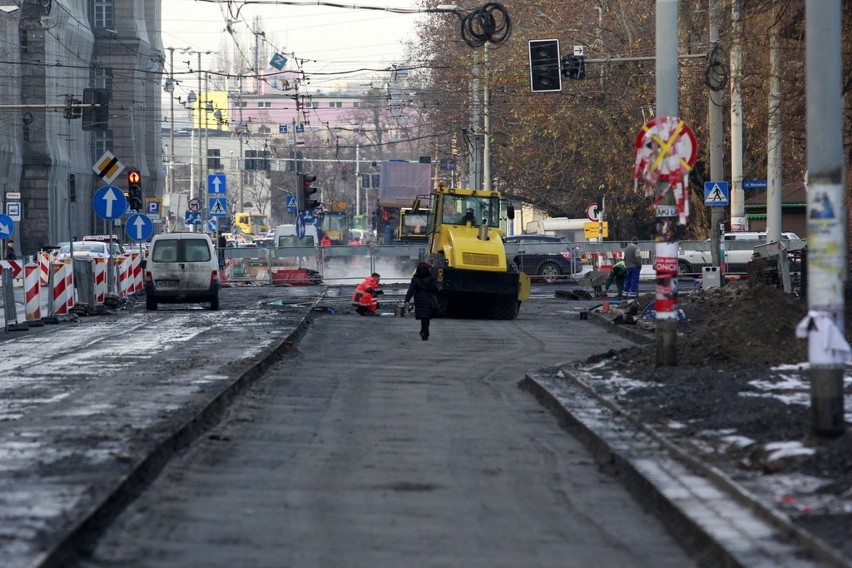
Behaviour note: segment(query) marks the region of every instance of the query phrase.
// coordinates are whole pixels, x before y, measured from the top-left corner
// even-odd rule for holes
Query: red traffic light
[[[128,183],[133,184],[139,184],[141,181],[141,173],[137,170],[132,170],[127,173],[127,177]]]

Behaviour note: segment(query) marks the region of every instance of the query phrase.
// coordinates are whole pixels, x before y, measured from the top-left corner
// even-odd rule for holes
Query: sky
[[[225,44],[230,51],[234,41],[226,31],[227,20],[236,21],[231,25],[237,37],[246,38],[256,14],[260,16],[269,51],[285,54],[290,61],[285,69],[294,69],[293,52],[298,59],[305,59],[303,70],[314,73],[310,84],[317,86],[331,82],[367,80],[376,73],[366,72],[349,75],[340,73],[362,68],[381,69],[404,60],[403,40],[413,37],[415,26],[420,14],[397,14],[381,10],[358,10],[357,6],[416,8],[414,0],[385,0],[385,5],[355,0],[349,4],[356,7],[343,9],[320,5],[316,1],[308,5],[246,5],[237,13],[230,13],[226,4],[186,0],[163,0],[162,5],[162,41],[168,58],[169,48],[182,49],[188,47],[195,51],[220,51]],[[192,58],[193,68],[197,67],[198,55],[182,55],[174,51],[175,70],[186,69],[182,61]],[[202,54],[202,68],[217,68],[215,56]],[[274,71],[266,60],[259,65],[261,71]],[[248,45],[245,52],[250,60],[253,46]],[[240,6],[240,2],[233,2],[233,12]]]

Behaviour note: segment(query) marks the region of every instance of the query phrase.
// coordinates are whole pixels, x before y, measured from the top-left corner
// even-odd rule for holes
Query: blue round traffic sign
[[[127,200],[122,190],[114,186],[105,186],[96,191],[92,199],[93,208],[95,213],[101,218],[107,220],[113,220],[121,217],[127,209],[128,205]]]
[[[14,222],[10,216],[4,214],[0,214],[0,239],[7,239],[13,234],[14,230]]]
[[[146,241],[153,235],[153,221],[146,215],[136,213],[131,215],[128,219],[126,224],[125,231],[129,238],[136,241]]]

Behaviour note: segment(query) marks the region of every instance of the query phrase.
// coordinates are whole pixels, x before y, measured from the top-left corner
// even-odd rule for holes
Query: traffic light
[[[105,131],[108,129],[109,103],[109,90],[105,89],[100,89],[91,88],[83,90],[82,124],[82,130],[87,131]]]
[[[536,92],[562,91],[560,61],[559,40],[555,39],[529,40],[529,63],[530,69],[531,91]]]
[[[76,202],[76,177],[74,173],[69,173],[68,178],[68,192],[69,202]]]
[[[143,209],[141,183],[141,173],[137,170],[133,169],[127,173],[128,189],[128,200],[130,209],[138,212]]]
[[[310,211],[317,207],[319,203],[313,196],[319,189],[312,184],[316,181],[316,176],[308,174],[298,174],[298,183],[297,206],[299,212]]]
[[[585,76],[585,69],[584,56],[578,55],[574,55],[568,56],[562,59],[563,68],[562,75],[567,78],[578,79],[583,79]]]

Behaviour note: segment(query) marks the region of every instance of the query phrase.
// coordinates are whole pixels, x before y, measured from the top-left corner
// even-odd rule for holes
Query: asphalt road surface
[[[577,316],[578,306],[554,298],[551,290],[531,298],[515,321],[434,320],[429,341],[421,341],[414,318],[365,318],[352,314],[320,315],[300,343],[297,355],[280,361],[233,404],[225,418],[193,446],[173,459],[154,483],[114,522],[84,566],[373,567],[686,567],[695,565],[654,517],[642,511],[619,481],[602,472],[582,445],[559,427],[558,421],[517,385],[526,370],[549,366],[628,345],[625,340]]]

